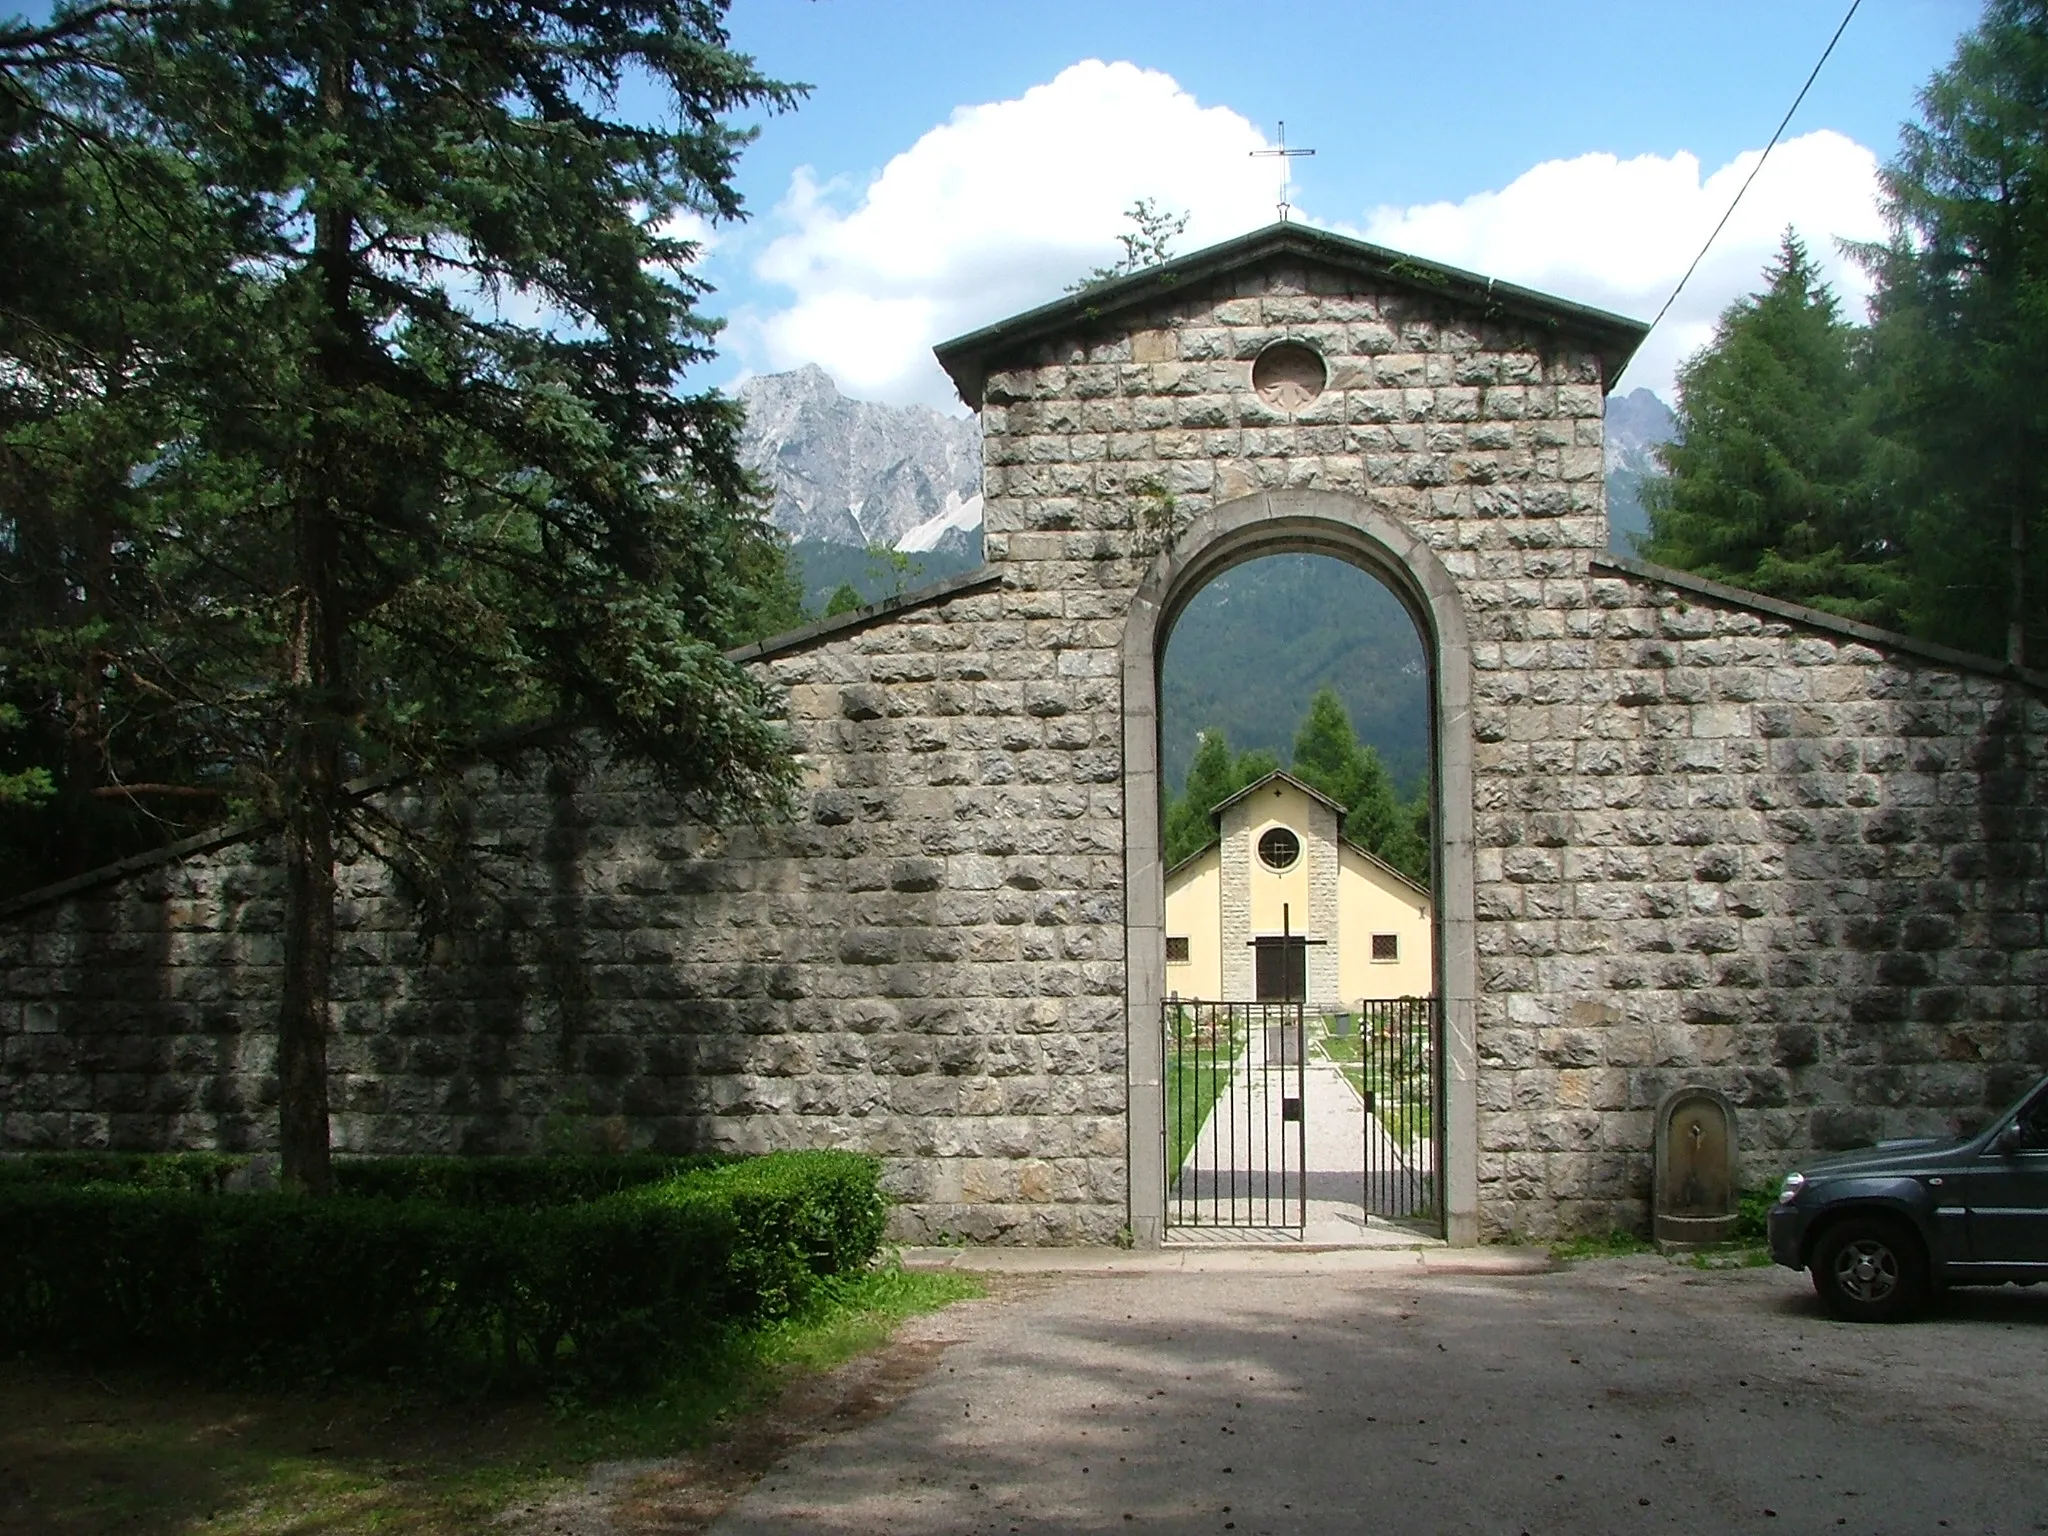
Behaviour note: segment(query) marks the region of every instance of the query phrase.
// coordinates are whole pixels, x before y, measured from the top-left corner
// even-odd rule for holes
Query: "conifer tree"
[[[2026,665],[2048,635],[2048,228],[2048,4],[2041,0],[1989,0],[1977,28],[1961,38],[1953,61],[1921,91],[1919,118],[1902,129],[1900,150],[1880,174],[1890,239],[1861,252],[1876,280],[1874,334],[1885,382],[1880,427],[1900,450],[1899,498],[1910,513],[1912,629],[1930,638]]]
[[[1191,761],[1183,795],[1168,801],[1163,819],[1164,862],[1170,867],[1200,850],[1216,839],[1211,813],[1216,805],[1280,767],[1276,756],[1262,749],[1252,749],[1234,757],[1224,731],[1212,727],[1199,733],[1197,750]]]
[[[1419,881],[1427,881],[1427,835],[1417,836],[1414,809],[1401,802],[1375,748],[1359,742],[1338,693],[1327,685],[1316,693],[1294,740],[1291,771],[1300,780],[1347,807],[1341,828],[1348,839]]]
[[[1408,802],[1401,801],[1374,747],[1360,742],[1336,690],[1326,686],[1315,694],[1295,736],[1289,770],[1306,785],[1347,807],[1339,829],[1346,838],[1425,886],[1430,878],[1430,821],[1427,789]],[[1212,808],[1282,766],[1272,753],[1255,748],[1233,757],[1225,732],[1214,727],[1201,731],[1182,795],[1167,800],[1163,818],[1164,857],[1170,868],[1215,840]]]
[[[734,114],[790,107],[799,95],[728,49],[722,0],[171,0],[58,10],[59,47],[27,23],[0,27],[0,149],[19,157],[35,123],[60,125],[122,178],[153,159],[187,167],[200,264],[182,331],[148,352],[176,363],[175,411],[122,451],[143,570],[132,642],[102,664],[143,678],[241,798],[279,822],[285,878],[279,1043],[280,1143],[287,1182],[318,1193],[328,1186],[326,1043],[337,857],[351,844],[401,860],[408,831],[347,790],[351,776],[380,770],[427,778],[458,773],[493,737],[566,750],[585,732],[655,772],[689,815],[754,814],[779,802],[793,778],[789,756],[762,688],[721,654],[774,596],[754,486],[737,461],[738,408],[680,387],[685,370],[711,356],[690,221],[739,218],[732,166],[749,133]],[[628,120],[617,105],[628,88],[652,94],[652,114]]]
[[[1899,627],[1904,594],[1902,550],[1879,514],[1873,448],[1856,365],[1857,329],[1843,321],[1835,295],[1822,280],[1803,243],[1788,229],[1761,292],[1736,301],[1721,317],[1713,344],[1684,363],[1679,374],[1679,437],[1657,450],[1669,477],[1647,481],[1643,491],[1652,529],[1643,549],[1649,559],[1742,587],[1876,624]]]

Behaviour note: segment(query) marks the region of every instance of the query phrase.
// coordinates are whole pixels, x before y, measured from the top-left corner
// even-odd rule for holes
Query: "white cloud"
[[[776,311],[741,310],[733,318],[727,341],[748,367],[766,371],[817,361],[858,398],[953,404],[953,391],[929,353],[933,343],[1055,298],[1067,284],[1114,257],[1128,206],[1142,196],[1191,218],[1175,249],[1186,252],[1270,222],[1278,183],[1272,162],[1248,158],[1268,142],[1248,120],[1223,107],[1203,107],[1166,74],[1089,59],[1013,100],[961,107],[858,191],[799,171],[773,218],[786,227],[755,264],[755,276],[793,291],[793,303]]]
[[[1461,201],[1372,210],[1359,233],[1371,241],[1648,321],[1655,315],[1759,159],[1751,150],[1701,181],[1699,161],[1688,153],[1621,160],[1604,153],[1539,164],[1502,189]],[[1836,240],[1881,238],[1876,155],[1837,132],[1819,131],[1779,144],[1672,310],[1639,351],[1619,387],[1649,387],[1670,400],[1677,363],[1711,340],[1715,320],[1730,302],[1761,287],[1761,274],[1788,224],[1799,233],[1851,315],[1860,317],[1870,285],[1859,268],[1840,254]]]
[[[930,355],[934,343],[1053,299],[1086,271],[1115,257],[1129,204],[1144,196],[1191,217],[1175,248],[1183,253],[1269,223],[1275,215],[1276,166],[1247,152],[1272,147],[1262,132],[1232,109],[1202,105],[1165,73],[1088,59],[1012,100],[960,107],[861,187],[799,170],[765,226],[774,236],[753,261],[754,278],[790,293],[787,305],[748,303],[732,313],[724,349],[748,373],[819,363],[856,398],[955,406],[954,392]],[[1696,156],[1592,154],[1536,165],[1503,188],[1455,201],[1368,210],[1361,224],[1332,226],[1375,242],[1648,321],[1655,314],[1759,158],[1750,150],[1704,177]],[[1875,154],[1837,132],[1819,131],[1779,144],[1682,296],[1620,382],[1670,396],[1676,363],[1709,341],[1717,315],[1740,294],[1756,290],[1784,227],[1796,228],[1853,315],[1869,291],[1861,271],[1840,255],[1835,240],[1880,238]]]

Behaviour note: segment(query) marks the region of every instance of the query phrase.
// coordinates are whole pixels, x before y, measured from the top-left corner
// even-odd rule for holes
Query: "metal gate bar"
[[[1256,1003],[1172,1000],[1162,1008],[1166,1226],[1303,1231],[1307,1217],[1305,1094],[1305,1010],[1300,1002]]]
[[[1428,1227],[1440,1234],[1443,1225],[1442,1144],[1443,1140],[1442,1015],[1436,997],[1363,1000],[1359,1017],[1362,1088],[1366,1112],[1364,1158],[1367,1214]]]

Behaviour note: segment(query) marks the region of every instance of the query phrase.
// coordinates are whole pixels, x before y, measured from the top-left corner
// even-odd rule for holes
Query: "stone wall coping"
[[[0,902],[0,922],[10,920],[93,889],[259,837],[280,825],[273,818],[256,818],[222,825],[166,845],[142,852]]]
[[[1601,552],[1591,559],[1593,569],[1628,575],[1828,633],[1855,640],[1885,651],[1900,652],[1956,669],[2015,682],[2048,694],[2048,673],[1887,630],[1622,554]]]
[[[938,344],[933,351],[967,405],[978,410],[995,355],[1082,327],[1097,328],[1124,311],[1177,296],[1203,280],[1238,271],[1277,256],[1310,260],[1382,283],[1588,338],[1601,359],[1603,379],[1612,386],[1649,330],[1643,322],[1370,243],[1296,223],[1282,222],[1124,276],[1100,282],[999,322]]]
[[[1004,578],[993,565],[986,563],[970,571],[839,615],[832,616],[727,652],[727,659],[744,664],[801,652],[820,642],[839,637],[916,610],[940,604],[952,598],[998,586]]]

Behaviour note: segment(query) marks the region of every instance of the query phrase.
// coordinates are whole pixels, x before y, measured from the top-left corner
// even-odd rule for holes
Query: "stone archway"
[[[1196,517],[1153,562],[1128,609],[1122,655],[1125,838],[1127,1124],[1131,1230],[1137,1244],[1154,1247],[1163,1236],[1159,1014],[1165,991],[1164,877],[1159,806],[1158,680],[1162,646],[1182,608],[1205,584],[1235,565],[1269,554],[1312,553],[1346,560],[1382,580],[1411,611],[1430,663],[1435,805],[1434,885],[1438,925],[1437,986],[1446,1011],[1445,1186],[1447,1238],[1457,1246],[1477,1242],[1477,1183],[1474,892],[1470,641],[1457,583],[1431,548],[1400,523],[1355,495],[1309,490],[1269,491],[1228,501]]]

